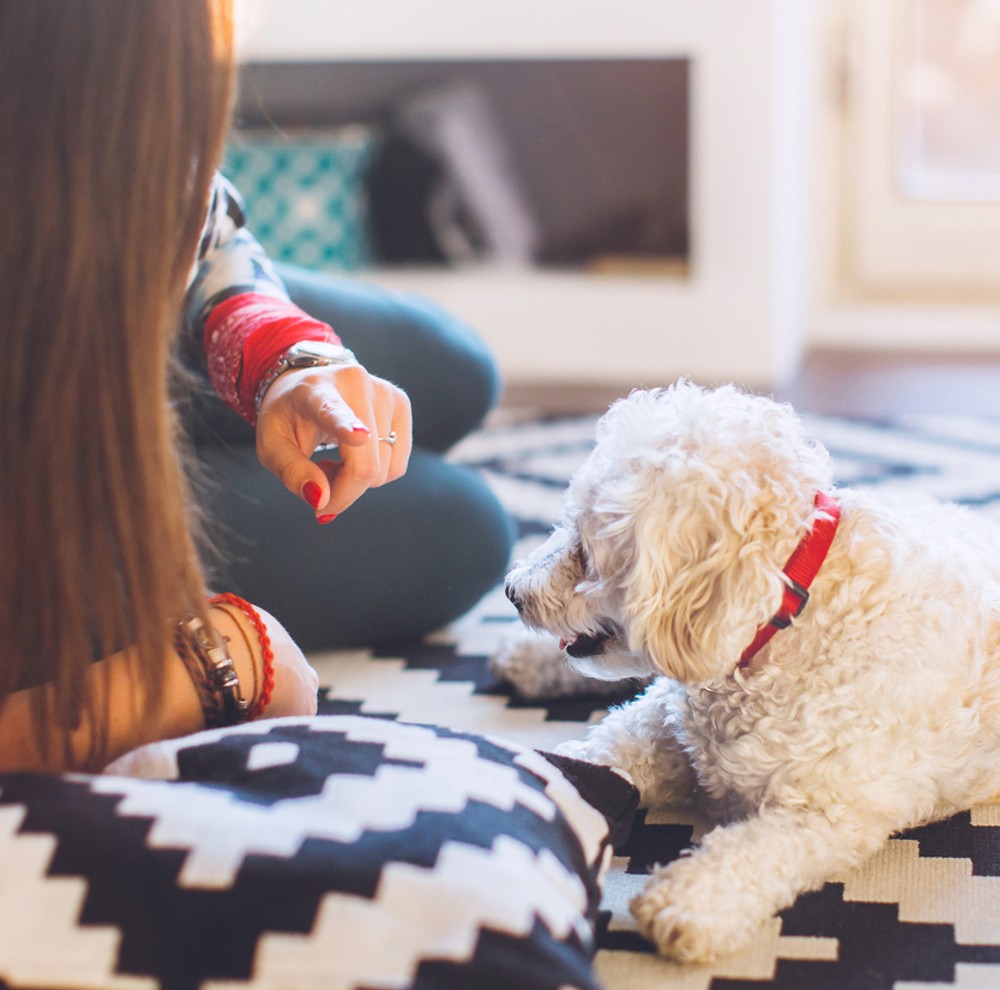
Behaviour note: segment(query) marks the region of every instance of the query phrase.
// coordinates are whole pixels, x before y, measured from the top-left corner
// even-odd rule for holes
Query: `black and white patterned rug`
[[[896,838],[869,863],[801,900],[762,931],[750,949],[710,967],[680,967],[658,958],[637,934],[626,907],[653,864],[670,860],[699,837],[703,824],[676,813],[639,814],[628,840],[619,847],[606,879],[600,914],[595,972],[606,990],[653,987],[695,990],[772,987],[817,990],[914,990],[936,986],[1000,988],[1000,806],[988,806]],[[517,618],[498,587],[462,620],[419,645],[392,650],[345,652],[314,657],[327,690],[324,711],[372,715],[492,735],[546,751],[565,739],[578,738],[606,709],[608,698],[576,698],[541,704],[520,701],[488,672],[487,660],[504,637],[517,634]],[[893,421],[865,421],[807,415],[807,423],[832,453],[840,484],[866,484],[901,492],[925,492],[1000,517],[1000,422],[940,416],[911,416]],[[519,555],[541,540],[556,518],[565,481],[591,448],[594,417],[530,421],[498,423],[465,441],[453,457],[482,471],[519,525]]]

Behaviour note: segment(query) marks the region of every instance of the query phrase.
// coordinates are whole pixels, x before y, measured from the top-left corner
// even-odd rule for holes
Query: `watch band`
[[[259,414],[261,404],[267,391],[277,378],[286,372],[297,368],[358,365],[357,359],[351,350],[341,345],[323,343],[324,350],[328,348],[335,349],[338,353],[320,353],[315,349],[310,349],[310,341],[293,345],[282,353],[266,371],[262,377],[254,392],[254,411]]]

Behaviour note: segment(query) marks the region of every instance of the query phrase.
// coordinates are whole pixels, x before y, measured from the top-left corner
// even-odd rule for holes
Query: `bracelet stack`
[[[266,627],[255,609],[247,602],[232,594],[221,594],[210,599],[209,605],[227,611],[227,605],[237,608],[250,618],[257,632],[263,657],[263,683],[258,697],[258,680],[254,654],[248,639],[246,643],[254,673],[254,689],[249,699],[244,695],[225,639],[197,616],[189,616],[177,623],[175,631],[175,647],[194,683],[204,715],[206,727],[211,728],[238,724],[261,715],[270,701],[274,684],[273,652]]]
[[[258,700],[248,717],[252,719],[260,717],[269,703],[273,693],[275,677],[274,670],[274,655],[270,638],[265,625],[256,609],[247,601],[231,593],[222,593],[214,596],[209,600],[210,606],[219,607],[229,605],[239,609],[248,617],[256,630],[262,653],[263,675],[262,689],[258,698],[256,688],[256,666],[255,670],[255,687],[254,696]]]
[[[238,724],[248,718],[249,704],[243,696],[235,669],[224,640],[197,616],[189,616],[177,623],[175,646],[190,675],[198,693],[207,728]]]
[[[223,401],[254,426],[257,420],[257,407],[266,387],[261,385],[262,380],[283,370],[282,356],[293,346],[308,341],[339,345],[339,338],[330,326],[311,317],[289,300],[252,292],[244,292],[227,298],[212,307],[205,321],[203,340],[209,376],[213,386]]]

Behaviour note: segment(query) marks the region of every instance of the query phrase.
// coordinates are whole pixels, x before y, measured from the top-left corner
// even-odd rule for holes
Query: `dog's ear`
[[[613,577],[632,651],[646,655],[664,674],[689,683],[735,668],[758,628],[768,622],[780,604],[784,582],[782,568],[813,518],[815,493],[832,485],[828,452],[807,438],[792,408],[727,386],[708,391],[682,381],[669,389],[636,393],[612,407],[598,432],[598,450],[604,453],[589,476],[591,483],[577,498],[579,505],[590,505],[595,519],[594,546],[607,546],[608,557],[597,570]]]
[[[698,682],[735,667],[756,632],[775,612],[783,594],[782,559],[776,554],[776,534],[787,533],[787,520],[777,521],[753,491],[741,499],[716,487],[692,483],[670,492],[670,497],[650,499],[633,519],[633,563],[626,581],[625,598],[630,648],[649,657],[663,674],[684,682]]]

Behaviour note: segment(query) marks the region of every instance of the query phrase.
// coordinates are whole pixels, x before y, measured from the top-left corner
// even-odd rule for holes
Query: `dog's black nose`
[[[523,607],[518,597],[514,588],[509,582],[505,586],[505,593],[508,599],[514,606],[519,613]]]

